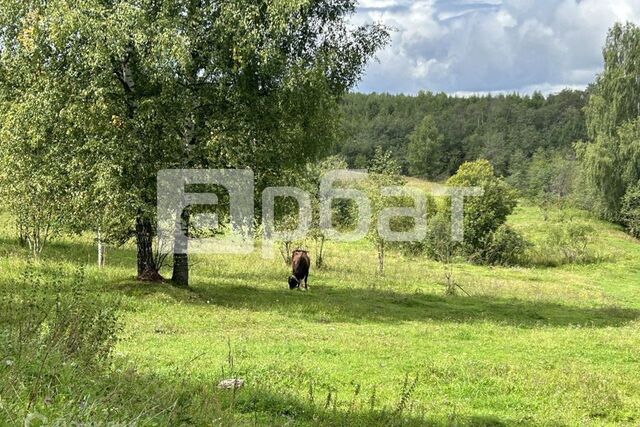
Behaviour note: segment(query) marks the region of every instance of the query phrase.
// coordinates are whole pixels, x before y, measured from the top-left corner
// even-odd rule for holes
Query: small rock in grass
[[[240,388],[244,386],[245,380],[240,378],[236,378],[238,379],[229,379],[221,381],[218,385],[218,388],[227,390]]]

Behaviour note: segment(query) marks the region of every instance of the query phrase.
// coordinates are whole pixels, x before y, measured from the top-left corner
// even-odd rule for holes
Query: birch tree
[[[59,138],[46,138],[47,149],[69,155],[74,171],[63,180],[85,196],[74,199],[87,202],[56,205],[60,211],[89,212],[93,230],[111,235],[112,218],[118,218],[115,234],[135,236],[137,251],[137,276],[144,280],[162,280],[154,253],[156,186],[156,172],[168,168],[254,168],[258,189],[276,181],[281,170],[317,156],[335,137],[335,114],[338,98],[356,83],[367,61],[388,38],[386,30],[378,25],[352,28],[346,19],[354,12],[356,1],[248,1],[165,0],[81,1],[56,0],[44,1],[0,0],[0,74],[3,104],[11,108],[29,97],[40,98],[43,84],[54,97],[65,101],[60,105],[41,104],[33,113],[55,120],[65,117]],[[188,286],[188,260],[185,254],[174,258],[174,278],[178,285]],[[28,132],[3,140],[3,145],[32,143]],[[61,158],[53,156],[48,161],[62,163]],[[10,133],[9,124],[2,129]]]
[[[586,109],[587,127],[589,134],[589,142],[578,144],[577,149],[584,169],[589,179],[589,184],[595,188],[597,199],[594,209],[605,218],[615,221],[622,221],[621,208],[625,193],[638,183],[640,178],[640,28],[633,24],[629,23],[625,25],[617,24],[609,31],[603,52],[604,60],[604,71],[597,77]]]

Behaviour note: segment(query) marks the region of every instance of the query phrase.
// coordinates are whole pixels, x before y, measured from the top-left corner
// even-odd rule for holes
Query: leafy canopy
[[[368,59],[389,38],[385,29],[377,25],[351,28],[345,19],[354,11],[356,2],[335,0],[228,1],[182,0],[66,1],[0,0],[0,104],[4,112],[1,132],[2,161],[17,166],[3,175],[2,188],[27,176],[42,186],[52,180],[66,183],[59,196],[49,199],[60,212],[74,212],[75,228],[111,227],[114,221],[130,231],[134,217],[154,218],[156,172],[161,169],[188,167],[250,167],[255,169],[259,188],[276,181],[282,169],[320,155],[335,138],[336,105],[340,96],[356,83]],[[22,155],[32,160],[23,164],[16,163]],[[10,195],[15,198],[25,195],[22,189]]]
[[[640,28],[633,24],[629,23],[625,25],[616,24],[609,32],[603,52],[605,64],[604,72],[598,76],[586,110],[587,126],[591,142],[578,144],[577,148],[584,169],[597,197],[596,210],[605,218],[617,221],[621,220],[621,207],[622,199],[629,188],[635,185],[640,178],[640,78]]]

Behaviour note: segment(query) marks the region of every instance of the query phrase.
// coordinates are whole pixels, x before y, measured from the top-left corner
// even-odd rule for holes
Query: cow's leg
[[[307,274],[304,279],[304,282],[305,290],[308,290],[308,274]]]

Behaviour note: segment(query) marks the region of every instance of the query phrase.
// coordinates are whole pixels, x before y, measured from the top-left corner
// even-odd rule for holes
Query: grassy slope
[[[217,256],[197,258],[192,271],[193,292],[176,290],[166,285],[145,285],[131,281],[134,253],[129,249],[110,251],[106,271],[87,266],[87,278],[96,289],[124,295],[126,328],[117,353],[131,361],[141,375],[159,378],[166,383],[201,386],[235,374],[247,379],[249,386],[239,394],[238,417],[250,419],[258,414],[267,423],[309,423],[333,420],[317,415],[335,410],[351,423],[371,407],[398,410],[405,378],[418,378],[400,418],[408,422],[422,416],[433,423],[490,424],[560,424],[611,423],[638,424],[640,416],[640,245],[612,226],[573,212],[596,224],[598,232],[595,248],[605,259],[597,264],[551,268],[489,268],[458,264],[454,276],[472,296],[443,297],[441,265],[424,259],[407,260],[390,253],[385,278],[375,277],[375,253],[366,243],[327,245],[328,269],[312,272],[309,293],[286,290],[287,269],[280,260],[261,260],[257,251],[252,257]],[[50,246],[37,268],[45,272],[72,271],[77,264],[91,263],[95,254],[87,239],[71,239]],[[4,231],[0,248],[0,285],[27,267],[26,255]],[[534,241],[543,237],[545,224],[538,208],[523,207],[509,221]],[[324,409],[330,392],[332,402]]]

